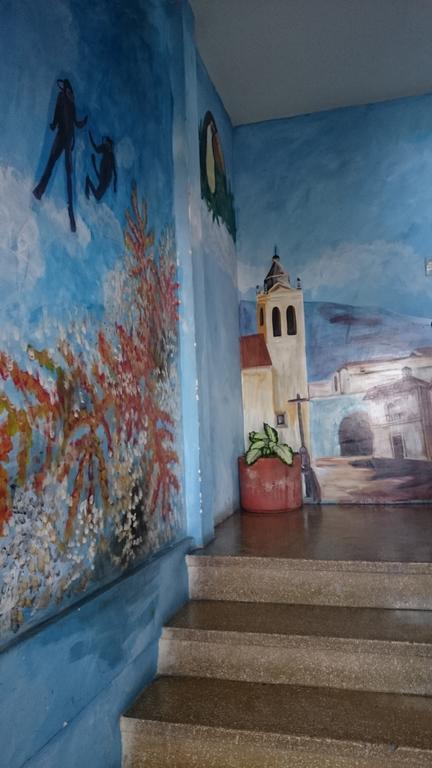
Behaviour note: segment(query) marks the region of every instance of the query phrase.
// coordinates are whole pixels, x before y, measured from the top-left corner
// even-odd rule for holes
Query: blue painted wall
[[[200,187],[196,195],[195,246],[202,270],[201,280],[196,292],[196,321],[197,341],[200,351],[198,363],[198,393],[200,406],[202,499],[205,539],[212,535],[212,525],[219,522],[239,507],[237,458],[243,451],[238,311],[237,304],[237,257],[235,243],[222,219],[215,219],[202,198]],[[207,111],[211,112],[215,120],[224,157],[227,180],[232,186],[233,180],[233,129],[230,120],[201,60],[197,54],[197,103],[198,121],[202,121]],[[195,134],[198,140],[198,123]]]
[[[305,305],[307,370],[309,379],[311,428],[310,447],[323,498],[329,501],[426,501],[432,497],[430,440],[432,428],[426,406],[419,409],[416,425],[404,426],[400,407],[398,421],[384,415],[394,406],[400,387],[416,388],[419,379],[430,383],[432,356],[432,279],[425,276],[425,259],[430,258],[432,233],[432,95],[237,127],[234,134],[235,188],[238,213],[238,276],[242,335],[255,332],[255,285],[262,285],[275,242],[293,284],[300,275]],[[373,446],[364,468],[348,459],[339,432],[344,417],[354,412],[369,420]],[[333,392],[335,374],[346,365],[345,392]],[[392,437],[404,445],[404,458],[393,453]],[[401,384],[402,368],[412,373],[408,383]],[[363,372],[354,373],[357,362],[362,362]],[[381,382],[387,389],[373,390]]]
[[[178,341],[165,361],[168,382],[158,405],[168,412],[156,425],[169,431],[177,456],[178,492],[146,518],[143,546],[125,547],[132,556],[122,559],[121,550],[108,538],[106,562],[98,555],[94,570],[79,588],[56,594],[51,577],[46,579],[45,599],[25,605],[18,622],[11,622],[12,541],[29,548],[50,530],[34,506],[28,515],[21,504],[20,517],[0,503],[0,522],[5,523],[1,545],[3,630],[0,663],[0,765],[9,768],[91,765],[95,768],[119,768],[121,759],[119,716],[156,672],[158,640],[163,623],[187,600],[188,590],[184,553],[212,537],[215,522],[233,511],[238,503],[236,458],[241,449],[242,425],[236,295],[236,255],[234,243],[224,228],[211,220],[201,204],[198,131],[202,110],[213,109],[221,132],[228,171],[232,179],[232,126],[195,50],[193,16],[186,2],[163,0],[98,1],[90,6],[80,1],[64,0],[49,6],[42,0],[17,5],[8,1],[2,5],[0,30],[4,71],[0,91],[4,120],[0,145],[0,196],[4,217],[0,246],[1,345],[4,381],[10,374],[9,360],[16,360],[21,377],[27,372],[46,385],[43,369],[56,364],[58,333],[77,339],[86,350],[93,349],[99,324],[107,336],[119,306],[123,313],[129,305],[123,274],[124,234],[129,234],[125,262],[136,256],[135,240],[154,231],[154,263],[160,274],[163,251],[156,246],[167,227],[172,231],[180,299]],[[77,232],[71,232],[66,201],[64,158],[60,158],[41,202],[30,194],[44,167],[56,132],[48,129],[58,94],[57,78],[69,78],[74,87],[78,118],[88,115],[88,125],[77,130],[73,152],[73,197]],[[114,137],[118,179],[116,192],[112,181],[101,202],[84,197],[86,174],[96,182],[87,128],[91,128],[97,142],[105,133]],[[147,234],[140,218],[142,207],[127,218],[134,182],[138,191],[137,203],[148,202]],[[6,470],[19,472],[15,445]],[[24,483],[34,482],[36,465],[32,457]],[[13,385],[7,381],[2,392],[12,399]],[[57,528],[63,533],[68,519],[67,509]],[[38,357],[28,359],[28,343],[35,347]],[[14,538],[17,520],[26,536]],[[45,451],[41,435],[33,443]],[[72,493],[75,474],[66,490]],[[140,258],[151,255],[138,249]],[[80,542],[85,550],[91,539]]]
[[[74,768],[78,765],[100,768],[119,768],[121,761],[119,718],[138,693],[155,676],[157,660],[157,646],[161,625],[186,601],[188,592],[187,576],[184,556],[191,544],[187,540],[165,553],[161,553],[106,590],[74,607],[56,619],[24,637],[0,655],[0,726],[1,748],[0,765],[5,768],[51,768],[62,765],[66,768]]]
[[[214,514],[231,512],[236,503],[235,469],[227,449],[219,460],[220,446],[209,442],[199,413],[207,414],[203,399],[197,400],[203,370],[205,334],[198,338],[195,324],[207,321],[197,278],[218,281],[209,298],[210,328],[222,305],[222,292],[235,293],[234,262],[227,287],[217,271],[205,273],[201,240],[195,237],[193,212],[199,213],[199,184],[197,68],[192,15],[186,3],[167,0],[98,1],[95,5],[63,0],[53,5],[38,1],[2,4],[0,32],[5,73],[0,86],[5,128],[0,139],[1,199],[5,216],[0,257],[5,266],[0,281],[2,304],[1,340],[10,356],[17,357],[23,372],[35,362],[27,363],[27,344],[45,345],[54,356],[58,327],[73,315],[73,335],[83,335],[81,318],[84,313],[89,331],[100,323],[106,331],[112,319],[115,301],[122,298],[123,231],[132,231],[124,212],[131,207],[131,187],[136,180],[140,200],[147,199],[149,223],[157,243],[167,226],[174,230],[180,301],[179,347],[168,364],[170,385],[162,399],[169,414],[157,423],[174,434],[179,490],[168,506],[159,507],[135,556],[108,568],[98,559],[93,577],[79,590],[68,590],[58,604],[47,591],[48,602],[25,609],[19,626],[7,624],[0,661],[0,765],[8,768],[89,765],[102,768],[120,768],[119,716],[155,674],[160,626],[187,600],[188,588],[184,555],[195,543],[185,536],[186,528],[198,544],[212,535]],[[43,169],[55,134],[48,129],[57,93],[57,77],[73,81],[79,118],[89,114],[89,125],[76,131],[73,184],[77,233],[71,232],[66,208],[64,162],[61,157],[43,201],[33,199],[31,192]],[[94,176],[87,127],[97,136],[111,133],[115,139],[118,179],[117,192],[110,186],[102,202],[84,199],[85,174]],[[238,332],[235,302],[231,302],[228,322],[216,347],[221,389],[211,391],[213,409],[233,392],[239,407]],[[217,461],[225,474],[218,479],[226,485],[223,495],[206,485],[211,503],[202,504],[200,476]],[[0,552],[6,588],[13,530],[9,516]],[[22,518],[30,545],[35,524],[42,536],[46,525],[36,511]],[[228,402],[222,418],[235,434],[241,414]],[[226,373],[226,353],[237,370]],[[10,613],[11,605],[3,599],[1,611]],[[196,207],[189,206],[198,190]],[[157,269],[161,253],[155,247]]]
[[[174,197],[180,285],[180,349],[182,425],[184,453],[184,473],[183,484],[185,509],[187,513],[187,530],[199,547],[203,543],[200,469],[200,444],[199,405],[196,395],[197,369],[197,348],[195,322],[195,277],[201,266],[193,247],[193,236],[190,215],[193,208],[192,201],[196,187],[197,167],[195,126],[196,122],[196,57],[193,16],[189,6],[185,3],[182,9],[182,24],[173,26],[170,39],[171,69],[175,103],[173,133],[173,146],[175,166]]]

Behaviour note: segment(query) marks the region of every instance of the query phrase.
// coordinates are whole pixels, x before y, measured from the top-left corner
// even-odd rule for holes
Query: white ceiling
[[[432,0],[190,0],[195,16],[198,47],[211,77],[235,125],[323,110],[337,107],[390,99],[432,91]]]

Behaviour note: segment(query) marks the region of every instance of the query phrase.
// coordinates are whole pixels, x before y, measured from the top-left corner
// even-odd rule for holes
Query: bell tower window
[[[259,311],[259,324],[261,328],[264,324],[264,311],[262,307],[261,307]]]
[[[272,311],[272,319],[273,337],[279,337],[282,335],[281,330],[281,316],[280,311],[278,307],[274,307]]]
[[[290,305],[286,310],[287,332],[288,335],[297,335],[297,328],[296,315],[294,306]]]

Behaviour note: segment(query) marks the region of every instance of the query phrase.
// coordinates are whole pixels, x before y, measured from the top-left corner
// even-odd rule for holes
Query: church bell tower
[[[273,370],[273,394],[276,413],[285,413],[290,402],[308,399],[305,334],[304,304],[300,281],[298,278],[295,288],[291,286],[289,274],[285,271],[275,248],[271,266],[265,278],[263,290],[257,293],[257,325],[258,333],[263,335],[271,358]]]

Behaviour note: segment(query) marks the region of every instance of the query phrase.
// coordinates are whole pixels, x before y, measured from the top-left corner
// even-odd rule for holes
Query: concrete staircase
[[[301,559],[203,554],[188,556],[191,601],[165,628],[160,641],[159,676],[121,720],[125,768],[306,768],[432,768],[432,567],[431,563]]]

